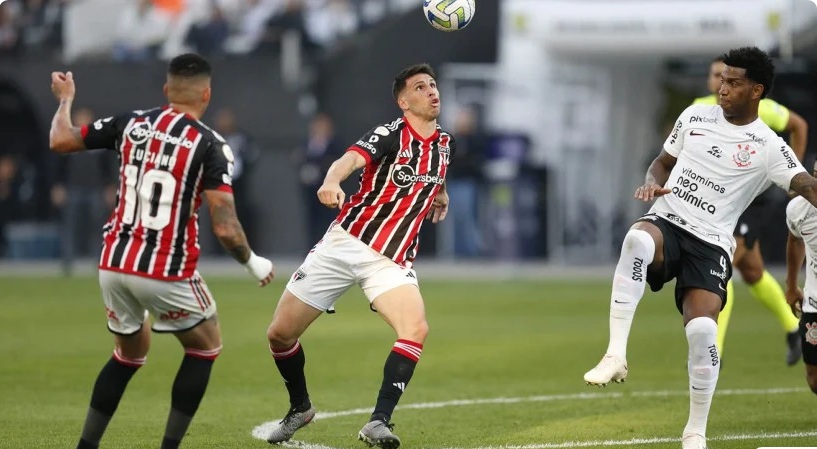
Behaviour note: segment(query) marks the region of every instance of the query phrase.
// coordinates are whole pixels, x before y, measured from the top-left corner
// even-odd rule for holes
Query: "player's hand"
[[[72,72],[66,72],[68,73],[58,72],[52,72],[51,77],[51,90],[55,97],[58,101],[69,100],[73,100],[75,93],[75,85]]]
[[[671,190],[655,184],[644,184],[635,190],[634,198],[647,202],[651,201],[655,198],[671,193]]]
[[[432,223],[437,223],[443,221],[447,214],[449,203],[449,197],[446,191],[439,191],[435,197],[432,203],[431,213],[427,217],[427,218],[431,217]]]
[[[345,200],[345,194],[339,184],[335,183],[328,183],[324,182],[322,186],[318,190],[317,195],[321,203],[328,208],[342,207]]]
[[[249,260],[243,265],[248,272],[252,276],[259,281],[259,287],[263,287],[269,284],[274,277],[274,265],[269,259],[259,256],[254,253],[251,253]]]
[[[785,294],[786,300],[790,307],[794,315],[799,318],[802,313],[802,303],[804,296],[803,290],[799,286],[794,289],[787,288]]]

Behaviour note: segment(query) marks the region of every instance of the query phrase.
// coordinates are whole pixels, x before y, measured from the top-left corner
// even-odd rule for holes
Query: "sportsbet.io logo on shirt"
[[[431,183],[439,185],[443,184],[445,178],[435,175],[430,175],[424,174],[416,175],[413,167],[408,165],[395,165],[391,175],[392,183],[401,188],[406,188],[417,182],[427,183]]]

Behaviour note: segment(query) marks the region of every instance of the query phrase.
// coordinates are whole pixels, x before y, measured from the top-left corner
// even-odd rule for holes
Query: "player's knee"
[[[406,326],[402,329],[397,329],[398,337],[400,339],[404,339],[416,342],[422,344],[428,336],[429,328],[427,321],[423,319],[409,326]]]
[[[809,370],[806,375],[807,382],[809,387],[813,393],[817,395],[817,370]]]
[[[741,275],[745,282],[750,285],[753,285],[760,281],[763,275],[764,271],[763,267],[753,266],[746,266],[742,269],[740,269]]]
[[[295,344],[297,340],[297,336],[290,335],[278,326],[271,324],[267,330],[267,337],[271,347],[274,348],[288,348]]]
[[[622,253],[636,254],[642,257],[646,257],[651,263],[655,252],[655,242],[652,236],[648,232],[638,229],[630,229],[625,236],[622,245]]]

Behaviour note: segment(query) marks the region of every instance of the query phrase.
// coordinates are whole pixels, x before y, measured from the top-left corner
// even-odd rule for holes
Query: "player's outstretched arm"
[[[785,130],[790,133],[789,140],[789,144],[799,160],[802,161],[807,147],[808,127],[807,121],[801,116],[793,111],[790,111],[789,118]]]
[[[353,173],[367,164],[365,158],[355,151],[347,151],[344,155],[332,163],[326,175],[323,183],[317,193],[319,199],[322,204],[331,208],[342,207],[345,199],[345,194],[341,188],[340,183],[347,179]]]
[[[245,267],[249,273],[259,281],[259,286],[266,286],[274,278],[274,268],[272,263],[267,259],[256,255],[250,248],[245,234],[236,214],[233,194],[216,190],[205,190],[204,194],[208,204],[212,223],[212,230],[222,246],[231,256]]]
[[[59,102],[59,106],[53,118],[49,135],[49,145],[52,150],[59,153],[67,153],[79,151],[86,149],[81,135],[80,128],[72,126],[71,117],[71,108],[75,93],[75,86],[72,73],[53,72],[51,76],[51,90],[55,97]]]
[[[803,197],[810,202],[813,206],[817,207],[817,179],[805,172],[802,172],[795,175],[790,182],[790,190],[792,190]]]
[[[671,172],[677,161],[677,158],[662,150],[658,157],[653,160],[647,171],[644,184],[636,189],[634,194],[634,198],[646,201],[651,201],[656,197],[671,193],[671,190],[663,187],[667,181]]]
[[[801,303],[803,299],[803,292],[798,283],[799,273],[803,265],[805,258],[805,244],[803,240],[795,236],[789,231],[787,240],[786,253],[786,288],[785,297],[793,312],[796,316],[800,316],[801,307]]]

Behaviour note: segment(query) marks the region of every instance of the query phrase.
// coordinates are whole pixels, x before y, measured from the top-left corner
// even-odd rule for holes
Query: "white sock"
[[[709,411],[719,375],[720,363],[716,342],[717,338],[717,323],[709,317],[700,317],[692,319],[685,327],[689,348],[689,360],[688,364],[690,400],[690,412],[688,422],[683,433],[695,433],[705,436]]]
[[[637,306],[644,293],[648,266],[652,262],[655,251],[655,242],[648,232],[640,230],[630,230],[625,236],[620,257],[614,275],[610,306],[610,338],[607,353],[626,359],[626,348],[631,326]]]

